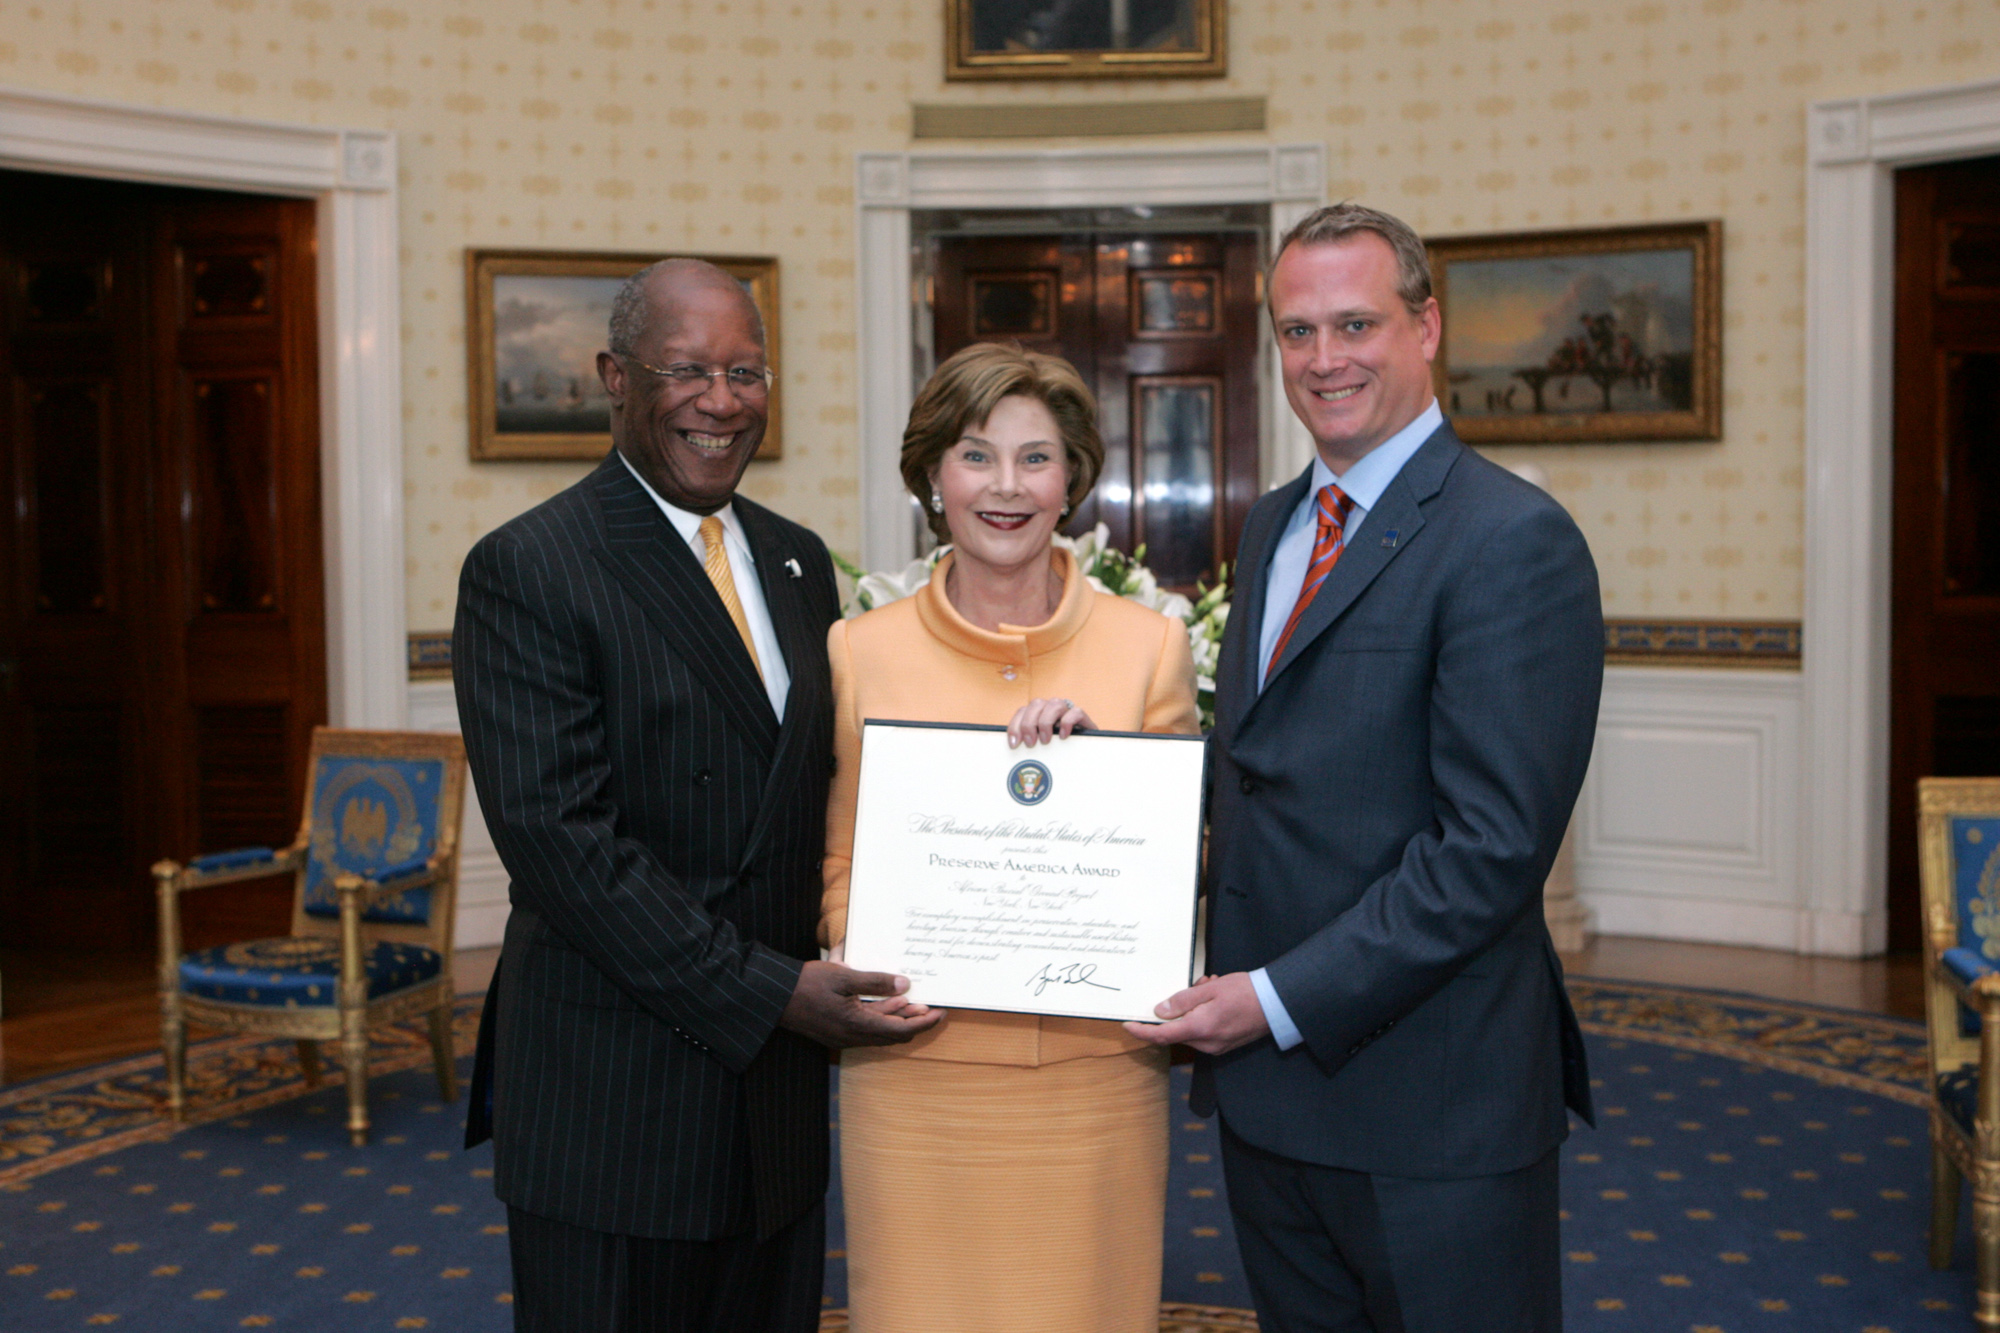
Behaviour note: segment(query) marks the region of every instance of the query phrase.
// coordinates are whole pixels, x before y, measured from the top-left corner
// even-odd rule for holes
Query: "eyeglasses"
[[[775,370],[770,368],[734,367],[723,370],[711,370],[692,363],[677,363],[663,368],[655,366],[629,353],[616,353],[620,358],[664,379],[677,389],[706,391],[718,376],[723,376],[734,394],[743,399],[761,399],[767,395],[775,379]]]

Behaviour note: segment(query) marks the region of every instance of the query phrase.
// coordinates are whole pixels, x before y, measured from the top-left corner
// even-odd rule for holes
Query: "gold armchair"
[[[1936,1269],[1949,1267],[1956,1233],[1961,1180],[1971,1179],[1977,1272],[1976,1326],[2000,1330],[2000,779],[1926,778],[1919,782],[1921,879],[1925,929],[1926,1002],[1933,1092],[1931,1112],[1932,1172],[1931,1264]]]
[[[357,1147],[366,1141],[367,1028],[426,1014],[437,1077],[445,1100],[456,1097],[451,1040],[453,929],[465,771],[463,743],[452,734],[318,730],[313,733],[304,817],[295,843],[281,850],[248,848],[197,857],[185,867],[166,859],[153,866],[159,905],[159,985],[170,1113],[178,1120],[186,1115],[186,1025],[191,1022],[231,1031],[293,1037],[308,1086],[319,1083],[318,1041],[338,1041],[346,1079],[349,1135]],[[180,895],[214,885],[287,873],[295,878],[292,934],[181,954]]]

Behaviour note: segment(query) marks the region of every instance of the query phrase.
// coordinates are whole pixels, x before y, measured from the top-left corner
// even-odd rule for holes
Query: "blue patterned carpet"
[[[371,1101],[378,1128],[367,1149],[346,1147],[339,1087],[303,1092],[288,1044],[228,1038],[196,1052],[196,1124],[175,1135],[159,1120],[159,1060],[152,1056],[0,1090],[0,1330],[17,1333],[104,1326],[185,1331],[267,1327],[297,1330],[438,1329],[502,1332],[510,1327],[504,1212],[491,1196],[487,1153],[456,1151],[463,1109],[438,1103],[421,1035],[413,1030],[380,1041]],[[1575,1133],[1564,1151],[1566,1306],[1570,1329],[1688,1333],[1921,1333],[1968,1328],[1972,1278],[1967,1235],[1953,1270],[1934,1275],[1923,1261],[1928,1196],[1919,1025],[1754,998],[1576,978],[1571,987],[1591,1042],[1602,1127]],[[1161,1328],[1177,1333],[1254,1329],[1230,1231],[1213,1128],[1176,1108]],[[837,1219],[830,1242],[825,1330],[844,1329],[845,1278]],[[477,1000],[460,1004],[460,1051],[469,1052]]]

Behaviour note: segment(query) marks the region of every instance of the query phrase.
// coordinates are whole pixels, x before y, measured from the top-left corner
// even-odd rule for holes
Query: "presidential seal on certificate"
[[[1087,731],[1034,748],[1009,749],[1004,727],[867,720],[863,728],[845,958],[849,967],[907,975],[911,998],[933,1006],[1152,1022],[1154,1006],[1195,980],[1204,756],[1200,737]]]

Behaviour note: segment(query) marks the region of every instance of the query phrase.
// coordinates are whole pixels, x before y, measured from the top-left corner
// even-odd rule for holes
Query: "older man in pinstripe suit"
[[[511,879],[512,916],[483,1022],[472,1134],[491,1111],[496,1192],[509,1206],[516,1327],[525,1330],[810,1330],[818,1325],[828,1121],[824,1047],[905,1041],[941,1017],[896,1000],[866,1005],[859,996],[900,992],[908,982],[817,960],[814,938],[832,729],[824,633],[839,611],[830,560],[818,537],[733,493],[764,432],[770,379],[758,313],[738,283],[700,261],[672,260],[643,271],[620,292],[599,370],[611,398],[614,453],[584,481],[480,540],[464,564],[454,645],[458,702],[478,794]]]

